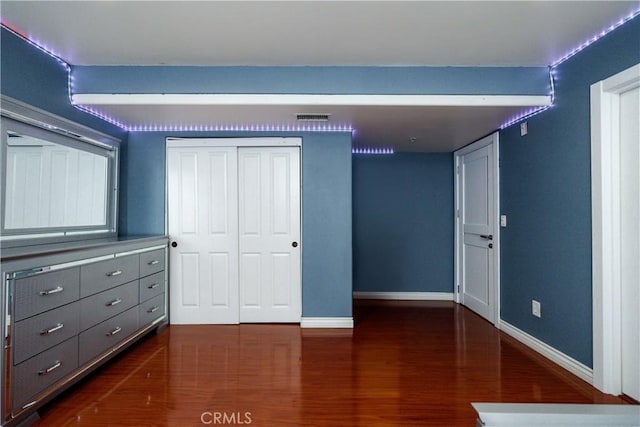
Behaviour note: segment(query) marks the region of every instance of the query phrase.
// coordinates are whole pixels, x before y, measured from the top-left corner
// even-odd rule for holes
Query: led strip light
[[[519,122],[525,120],[553,107],[555,98],[555,69],[560,65],[568,60],[595,42],[636,17],[640,15],[640,8],[639,8],[602,31],[592,37],[553,62],[549,67],[550,91],[550,95],[552,99],[552,104],[548,106],[534,108],[522,114],[512,118],[500,126],[501,130]]]
[[[352,150],[352,154],[364,154],[383,155],[387,155],[394,154],[394,150],[391,148],[378,148],[358,147],[353,147]]]
[[[64,68],[67,74],[67,93],[70,104],[77,109],[106,121],[126,131],[191,131],[242,132],[289,132],[293,131],[312,132],[356,132],[351,126],[314,125],[302,126],[280,125],[186,125],[182,126],[166,125],[127,125],[92,108],[72,103],[73,81],[70,65],[55,52],[40,42],[30,39],[11,27],[3,21],[0,26],[52,58]],[[534,116],[553,107],[553,102],[555,97],[554,72],[557,67],[595,42],[621,26],[640,15],[640,8],[633,12],[592,37],[553,62],[549,67],[550,93],[552,104],[548,106],[534,108],[510,119],[500,126],[501,130]],[[352,154],[393,154],[393,150],[385,148],[367,148],[353,147]]]

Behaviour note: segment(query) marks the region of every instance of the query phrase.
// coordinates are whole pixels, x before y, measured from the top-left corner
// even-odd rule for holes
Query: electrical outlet
[[[540,302],[536,301],[537,300],[532,300],[532,312],[533,316],[540,318],[541,316],[541,306]]]
[[[520,130],[521,136],[524,136],[528,134],[528,122],[525,121],[520,124]]]

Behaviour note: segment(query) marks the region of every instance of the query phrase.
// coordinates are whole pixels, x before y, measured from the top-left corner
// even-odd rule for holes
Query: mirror
[[[3,247],[26,246],[42,243],[50,243],[90,238],[116,236],[118,140],[110,139],[104,142],[95,138],[107,139],[88,128],[40,114],[39,119],[45,118],[52,121],[46,122],[27,117],[22,120],[7,117],[12,111],[5,110],[6,101],[2,107],[0,138],[0,192],[2,204],[0,210],[0,239]]]
[[[6,152],[6,181],[4,230],[19,229],[75,227],[107,225],[107,196],[108,162],[107,157],[15,132],[8,132]]]

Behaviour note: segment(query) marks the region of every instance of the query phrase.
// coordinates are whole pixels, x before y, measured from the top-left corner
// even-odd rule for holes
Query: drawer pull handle
[[[22,406],[22,409],[26,409],[30,407],[35,405],[35,404],[39,402],[36,400],[37,401],[33,401],[26,404]]]
[[[159,283],[155,283],[150,285],[149,284],[148,289],[154,289],[159,287],[160,285]]]
[[[155,306],[147,310],[147,313],[153,313],[158,310],[159,310],[159,307],[157,306]]]
[[[122,272],[121,270],[117,270],[112,272],[106,273],[106,276],[110,277],[114,277],[119,275],[123,273]]]
[[[57,325],[49,329],[43,330],[40,333],[40,335],[47,336],[45,335],[49,335],[63,328],[64,326],[64,324],[62,323],[58,323]]]
[[[118,298],[112,301],[107,303],[106,306],[111,307],[121,303],[122,301],[122,300]]]
[[[149,262],[148,265],[155,265],[159,264],[159,261],[157,260],[153,260]]]
[[[115,329],[110,332],[107,333],[106,336],[112,336],[117,334],[121,332],[122,330],[122,328],[120,327],[116,327]]]
[[[57,287],[52,289],[40,291],[39,294],[39,295],[44,296],[46,296],[58,293],[63,291],[65,289],[61,286],[57,286]]]
[[[55,370],[62,366],[62,364],[60,361],[56,361],[53,365],[48,368],[41,370],[37,374],[41,376],[49,374]]]

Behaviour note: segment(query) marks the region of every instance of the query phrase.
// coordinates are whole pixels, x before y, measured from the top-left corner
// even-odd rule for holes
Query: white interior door
[[[233,147],[192,147],[170,146],[167,150],[168,180],[168,232],[171,238],[170,259],[170,319],[173,324],[208,324],[239,323],[238,289],[237,168],[237,149]]]
[[[620,155],[621,217],[621,290],[622,380],[622,392],[635,399],[640,401],[640,262],[640,193],[640,88],[636,88],[620,94]]]
[[[494,134],[475,143],[456,153],[457,167],[457,195],[458,205],[457,210],[458,238],[458,298],[460,302],[493,323],[497,320],[496,310],[497,300],[496,296],[497,264],[495,259],[497,250],[496,221],[496,188],[495,155],[497,135]]]
[[[266,322],[299,322],[301,317],[300,256],[300,168],[298,147],[241,147],[239,151],[239,243],[240,319],[241,323]]]

